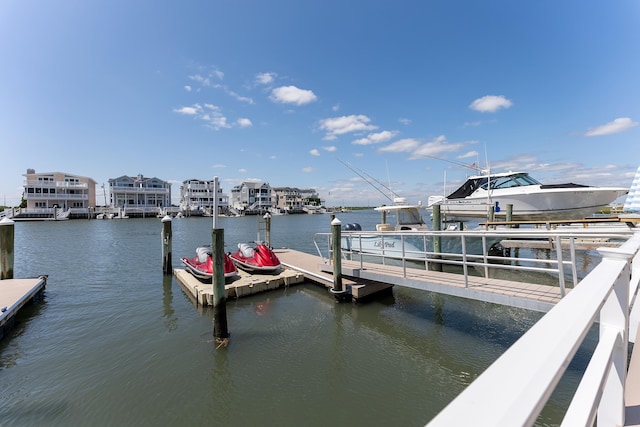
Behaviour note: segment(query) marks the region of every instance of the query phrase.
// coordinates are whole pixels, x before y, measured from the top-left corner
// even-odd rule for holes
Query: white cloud
[[[208,87],[212,86],[212,78],[218,80],[222,80],[224,77],[224,73],[216,69],[211,70],[206,76],[199,74],[193,75],[187,77],[192,80],[199,83],[203,86]]]
[[[410,119],[406,118],[401,118],[398,120],[401,124],[406,125],[408,125],[412,123],[412,121]]]
[[[461,149],[466,145],[463,143],[448,143],[444,135],[442,135],[431,141],[426,143],[422,145],[418,148],[411,154],[410,158],[413,159],[428,157],[436,157],[442,154],[442,153],[459,151]]]
[[[638,125],[638,122],[634,122],[629,118],[626,117],[622,118],[618,118],[604,125],[589,129],[585,134],[585,136],[600,136],[613,134],[623,132],[628,130]]]
[[[337,104],[332,107],[332,111],[337,112],[340,108],[340,104]]]
[[[191,86],[187,85],[185,85],[184,88],[187,92],[191,92],[192,89]]]
[[[227,122],[227,118],[220,112],[220,108],[212,104],[205,104],[202,106],[199,104],[195,104],[187,107],[181,107],[173,110],[174,112],[185,115],[191,115],[200,120],[205,121],[207,126],[217,130],[221,128],[227,128],[231,127]]]
[[[250,119],[246,118],[241,118],[236,121],[236,123],[241,127],[251,127],[252,125],[252,123]]]
[[[391,144],[387,146],[379,148],[379,152],[410,152],[416,149],[420,144],[418,140],[414,139],[402,139]]]
[[[276,73],[268,72],[264,73],[260,73],[256,75],[256,80],[255,78],[256,83],[263,85],[267,85],[272,83],[277,75]]]
[[[175,112],[180,114],[189,115],[195,115],[202,110],[200,106],[196,104],[197,105],[195,105],[191,107],[182,107],[172,110]]]
[[[320,154],[319,150],[315,149],[311,149],[309,153],[314,156],[320,156]]]
[[[294,86],[284,86],[273,89],[271,93],[271,98],[274,102],[299,105],[304,105],[316,101],[317,97],[312,91],[300,89]]]
[[[335,152],[337,149],[337,147],[335,146],[323,146],[325,147],[321,147],[326,151],[331,152]]]
[[[398,131],[381,131],[383,132],[369,134],[367,137],[356,140],[352,142],[352,144],[359,145],[368,145],[382,143],[390,140],[397,135]]]
[[[248,170],[244,168],[240,168],[239,170],[238,168],[238,172],[242,173],[246,173],[247,171]]]
[[[488,95],[477,99],[472,102],[468,107],[474,110],[481,112],[494,112],[501,108],[508,108],[512,106],[512,102],[503,96]]]
[[[302,172],[309,173],[313,171],[313,168],[311,167],[304,167],[303,169],[302,167]]]
[[[457,157],[459,159],[473,158],[477,158],[479,154],[477,151],[470,151],[466,153]]]
[[[326,119],[320,121],[319,128],[327,132],[324,138],[326,140],[331,140],[336,139],[338,135],[354,132],[374,130],[378,127],[369,124],[370,120],[367,116],[361,115],[351,115],[349,116],[344,116]]]
[[[222,164],[214,164],[212,167],[212,168],[217,169],[226,168],[226,165]]]

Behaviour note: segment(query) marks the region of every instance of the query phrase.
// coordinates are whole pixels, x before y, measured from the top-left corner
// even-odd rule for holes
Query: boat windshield
[[[417,208],[405,208],[407,209],[402,209],[397,212],[397,216],[398,224],[401,225],[419,224],[423,224],[424,222]]]
[[[485,182],[481,187],[486,191],[490,184],[490,189],[501,189],[521,186],[540,185],[542,184],[524,172],[519,174],[511,175],[503,177],[499,177],[495,178],[488,182]]]

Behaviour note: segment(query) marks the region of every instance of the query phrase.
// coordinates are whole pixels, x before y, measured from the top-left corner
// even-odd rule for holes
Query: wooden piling
[[[494,206],[490,206],[488,212],[488,222],[494,222],[495,213],[495,209]]]
[[[350,296],[346,292],[343,285],[341,261],[342,258],[341,253],[341,223],[339,219],[336,218],[331,221],[332,237],[332,254],[333,276],[333,287],[329,291],[334,294],[335,298],[339,302],[350,300]]]
[[[513,204],[507,204],[506,219],[505,217],[506,222],[512,222],[513,214]],[[519,228],[519,225],[513,225],[511,224],[507,227],[510,228]]]
[[[226,299],[224,269],[224,229],[216,228],[212,232],[213,280],[214,316],[214,323],[213,334],[216,342],[217,348],[227,346],[229,337],[226,309]]]
[[[213,269],[213,288],[214,322],[213,334],[216,344],[216,349],[223,347],[227,347],[229,340],[229,336],[226,309],[226,296],[224,270],[224,229],[217,227],[218,219],[218,192],[219,186],[217,175],[214,179],[214,186],[213,190],[215,195],[213,207],[212,253]]]
[[[0,280],[7,279],[13,279],[14,273],[14,237],[15,233],[14,230],[15,222],[7,218],[3,218],[0,222]]]
[[[270,226],[271,216],[268,212],[264,215],[265,225],[265,243],[269,248],[270,246]]]
[[[434,231],[441,231],[441,206],[436,204],[433,208],[432,226]],[[439,235],[435,235],[433,240],[434,244],[434,252],[437,254],[441,253],[441,238]],[[432,271],[442,271],[442,264],[439,262],[437,262],[432,265]],[[441,255],[435,255],[434,258],[439,259]]]
[[[172,274],[172,220],[170,216],[166,215],[161,219],[162,225],[162,264],[163,272],[166,276]]]

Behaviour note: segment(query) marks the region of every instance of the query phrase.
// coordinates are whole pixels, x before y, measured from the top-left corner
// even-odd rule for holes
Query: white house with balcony
[[[186,216],[197,216],[201,215],[208,216],[212,215],[212,211],[215,199],[214,190],[214,180],[209,180],[189,179],[182,182],[180,189],[180,210]],[[229,206],[229,198],[227,194],[224,194],[221,186],[219,186],[217,194],[218,208],[219,213],[227,213]]]
[[[112,209],[117,209],[120,216],[130,216],[141,217],[160,214],[166,211],[166,209],[171,207],[171,184],[168,182],[155,177],[149,179],[140,174],[134,177],[130,176],[122,176],[118,178],[109,179],[110,202]]]
[[[65,219],[71,216],[86,217],[95,206],[96,202],[96,183],[92,178],[61,172],[36,173],[34,169],[27,169],[24,182],[24,196],[27,206],[16,215],[16,219],[25,219],[30,218],[35,219],[53,216],[59,219]]]

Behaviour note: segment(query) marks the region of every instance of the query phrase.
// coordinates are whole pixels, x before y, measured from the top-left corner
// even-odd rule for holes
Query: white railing
[[[433,427],[459,425],[490,426],[506,425],[529,426],[533,424],[592,326],[599,321],[600,338],[561,425],[572,426],[592,426],[597,419],[597,426],[625,426],[625,408],[624,395],[628,356],[629,325],[629,312],[637,291],[640,257],[640,231],[631,238],[619,248],[600,248],[603,260],[567,295],[431,421],[428,426]]]
[[[574,285],[579,281],[577,266],[577,248],[588,243],[594,247],[608,243],[619,246],[634,234],[631,229],[623,227],[607,231],[594,231],[586,229],[566,230],[522,229],[518,230],[430,231],[375,232],[371,231],[342,232],[342,258],[359,261],[363,269],[365,260],[371,260],[385,264],[393,261],[397,264],[398,260],[402,265],[405,279],[407,275],[407,268],[417,268],[416,263],[420,263],[426,269],[432,269],[434,265],[447,265],[458,266],[462,271],[461,279],[467,287],[470,269],[484,273],[484,277],[489,277],[489,269],[495,269],[544,273],[557,277],[562,297],[566,294],[567,279]],[[492,246],[504,240],[522,241],[524,245],[533,243],[544,244],[550,249],[548,258],[526,257],[527,252],[511,249],[509,253],[492,251]],[[314,244],[324,263],[331,264],[331,233],[315,233]],[[375,241],[377,250],[372,250],[371,245],[367,247],[366,241]],[[435,250],[439,240],[440,251]]]
[[[166,194],[170,192],[170,188],[163,188],[141,187],[133,187],[119,186],[115,186],[110,188],[111,193],[112,195],[123,194],[123,193],[128,194],[134,194],[138,193],[141,194],[149,193]]]
[[[86,194],[76,194],[54,193],[47,194],[45,193],[25,193],[25,199],[30,200],[39,199],[43,199],[55,201],[62,200],[86,200],[90,197]]]
[[[75,182],[59,181],[49,181],[29,180],[25,180],[24,183],[24,187],[43,188],[59,188],[82,189],[88,189],[88,183],[81,182],[73,183]]]

